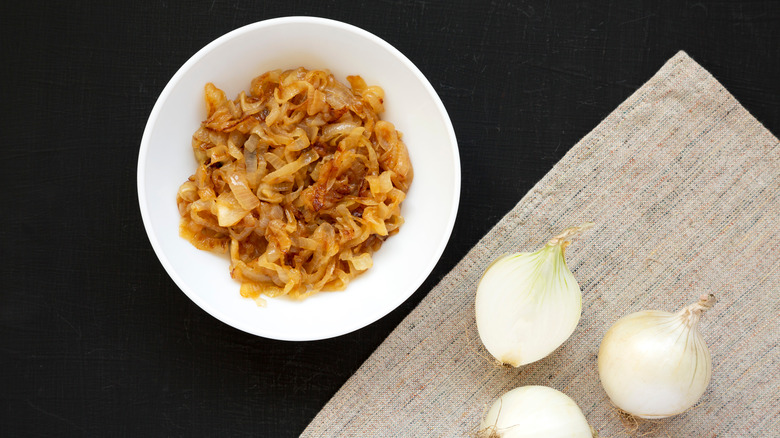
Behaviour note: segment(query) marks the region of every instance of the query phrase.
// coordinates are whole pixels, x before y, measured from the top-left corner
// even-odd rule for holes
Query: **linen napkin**
[[[677,53],[653,77],[572,148],[421,302],[334,396],[303,433],[303,437],[451,437],[475,435],[482,415],[498,396],[520,385],[545,385],[572,396],[600,436],[780,436],[780,178],[780,142],[737,102],[721,84],[684,52]],[[650,309],[673,311],[693,302],[703,293],[714,293],[719,302],[703,316],[700,329],[713,357],[712,384],[694,408],[678,416],[635,425],[624,424],[600,384],[597,368],[598,347],[605,332],[618,318],[632,312]],[[564,228],[588,221],[597,223],[567,250],[567,261],[584,292],[582,318],[572,337],[547,358],[515,370],[497,367],[481,343],[475,326],[474,299],[477,283],[489,263],[504,253],[535,250]]]

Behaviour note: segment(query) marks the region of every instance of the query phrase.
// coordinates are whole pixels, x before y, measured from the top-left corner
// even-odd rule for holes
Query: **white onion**
[[[486,414],[480,425],[479,438],[515,438],[538,437],[554,438],[558,437],[577,438],[592,438],[596,436],[579,407],[572,399],[563,393],[549,387],[532,385],[516,388],[502,395],[491,407]]]
[[[675,313],[651,310],[634,313],[619,319],[605,334],[599,350],[598,366],[601,382],[610,399],[616,407],[633,416],[648,419],[663,418],[681,413],[695,405],[705,391],[711,378],[711,357],[706,344],[698,329],[698,323],[703,311],[711,307],[716,302],[712,295],[703,295],[699,301]]]
[[[501,363],[518,367],[546,357],[567,340],[576,328],[581,315],[582,295],[578,283],[566,265],[564,253],[572,238],[593,225],[588,223],[581,226],[569,228],[548,242],[544,247],[533,253],[518,253],[501,257],[488,267],[479,283],[475,300],[476,323],[480,337],[487,350]]]

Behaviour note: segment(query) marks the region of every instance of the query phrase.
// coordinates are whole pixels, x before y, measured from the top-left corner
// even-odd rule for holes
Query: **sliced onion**
[[[379,117],[371,108],[380,108],[384,94],[379,87],[370,87],[358,76],[349,77],[350,87],[339,82],[328,71],[312,71],[300,69],[269,72],[253,79],[250,93],[241,93],[231,101],[213,83],[206,86],[207,118],[192,136],[191,147],[200,166],[193,176],[180,187],[176,197],[177,207],[182,217],[180,234],[201,249],[225,250],[231,245],[231,275],[242,283],[242,295],[255,297],[286,294],[303,297],[324,289],[341,289],[356,275],[372,265],[372,252],[380,248],[385,236],[395,232],[403,221],[400,215],[400,203],[407,188],[396,183],[410,181],[405,165],[408,161],[403,143],[391,124],[377,125]]]
[[[346,122],[339,123],[331,124],[326,126],[322,129],[321,138],[324,141],[328,142],[338,137],[345,136],[347,135],[355,129],[359,127],[356,123]]]
[[[228,175],[228,183],[233,194],[240,205],[246,210],[251,210],[258,206],[260,202],[256,195],[252,192],[244,175],[237,171],[234,171]]]
[[[229,227],[235,225],[245,217],[248,213],[248,211],[242,207],[234,196],[232,192],[225,192],[218,196],[215,203],[216,213],[219,226],[224,227]]]
[[[263,178],[263,182],[268,183],[272,183],[289,177],[296,172],[319,158],[319,155],[311,149],[310,149],[305,152],[295,161],[287,164],[268,174]]]

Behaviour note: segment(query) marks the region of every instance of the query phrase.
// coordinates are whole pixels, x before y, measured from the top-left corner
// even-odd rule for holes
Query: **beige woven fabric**
[[[780,436],[780,161],[780,143],[707,72],[682,51],[667,62],[659,72],[585,137],[508,213],[426,297],[328,403],[304,432],[305,437],[445,437],[474,436],[484,410],[503,392],[522,385],[546,385],[565,392],[578,403],[591,425],[604,437],[630,436],[713,437]],[[704,316],[700,328],[713,356],[713,378],[708,389],[695,409],[675,417],[642,425],[632,432],[620,421],[600,384],[596,351],[608,326],[625,314],[645,309],[676,310],[710,291],[720,302]],[[490,262],[503,253],[534,250],[563,228],[593,220],[597,225],[567,250],[568,263],[583,290],[583,317],[572,337],[549,357],[519,369],[496,368],[481,344],[475,327],[474,294],[481,275]]]

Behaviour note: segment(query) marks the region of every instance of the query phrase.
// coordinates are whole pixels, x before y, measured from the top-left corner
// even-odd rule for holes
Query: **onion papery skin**
[[[565,394],[552,388],[541,386],[530,385],[514,389],[501,396],[491,407],[486,414],[480,425],[479,438],[536,438],[540,437],[551,438],[592,438],[596,436],[576,402]]]
[[[531,363],[546,357],[566,341],[575,330],[581,316],[582,294],[578,283],[568,268],[564,257],[565,243],[559,242],[554,244],[549,243],[534,253],[519,253],[503,256],[488,267],[478,286],[475,301],[476,323],[481,340],[488,351],[501,363],[517,367]]]
[[[658,419],[680,414],[693,406],[705,392],[711,378],[711,357],[706,344],[695,323],[687,325],[680,314],[658,311],[642,311],[625,316],[617,321],[606,333],[599,348],[598,365],[601,382],[612,403],[618,408],[634,416],[647,419]]]

